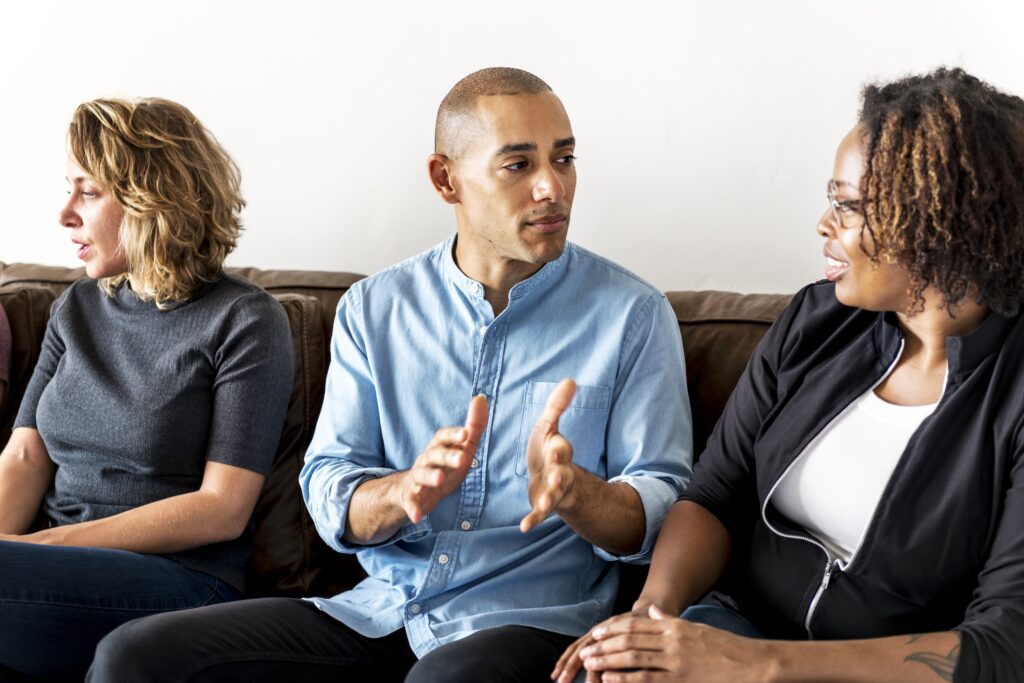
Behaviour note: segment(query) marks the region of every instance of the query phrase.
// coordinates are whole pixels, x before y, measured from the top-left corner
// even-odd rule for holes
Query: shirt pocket
[[[606,477],[604,458],[607,426],[611,400],[611,387],[595,385],[577,385],[575,395],[559,420],[558,427],[560,433],[569,441],[573,449],[573,462],[602,478]],[[539,417],[550,394],[559,382],[528,382],[522,406],[519,436],[516,454],[516,474],[525,478],[529,477],[526,455],[529,439],[534,425]]]

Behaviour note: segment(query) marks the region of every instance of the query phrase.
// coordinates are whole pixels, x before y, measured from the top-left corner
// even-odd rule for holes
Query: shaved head
[[[473,111],[479,97],[488,96],[506,96],[548,93],[552,92],[551,87],[538,77],[526,71],[507,67],[493,67],[477,71],[460,80],[448,93],[439,106],[435,127],[435,153],[455,158],[459,155],[463,132],[466,127],[471,125]]]

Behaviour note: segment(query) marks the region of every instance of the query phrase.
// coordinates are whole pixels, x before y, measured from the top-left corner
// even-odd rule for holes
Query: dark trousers
[[[208,574],[187,569],[168,559],[156,556],[106,549],[50,546],[0,541],[0,683],[33,679],[81,681],[92,659],[95,646],[106,634],[125,622],[169,610],[192,608],[239,598],[238,592]]]
[[[386,682],[437,683],[530,682],[547,680],[559,656],[575,638],[525,626],[510,626],[488,629],[441,647],[418,661],[410,648],[404,630],[379,638],[364,637],[326,614],[307,601],[285,598],[265,598],[159,615],[130,622],[111,633],[100,644],[87,680],[95,682],[153,681],[205,683],[233,681],[252,683],[287,680],[347,682]]]

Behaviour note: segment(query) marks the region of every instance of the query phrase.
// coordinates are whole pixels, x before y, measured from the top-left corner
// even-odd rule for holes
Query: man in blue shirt
[[[677,321],[663,294],[620,267],[565,241],[576,183],[574,136],[561,103],[542,80],[521,70],[498,68],[473,73],[455,86],[440,106],[429,173],[436,192],[456,209],[457,233],[443,244],[355,284],[338,304],[324,406],[300,478],[305,501],[321,535],[338,552],[356,552],[369,577],[338,597],[307,600],[265,599],[141,620],[109,636],[98,651],[92,679],[120,676],[160,680],[185,662],[222,680],[252,680],[275,675],[329,680],[486,681],[536,681],[549,675],[559,655],[573,640],[610,613],[619,580],[615,561],[646,562],[662,520],[690,477],[691,425]]]

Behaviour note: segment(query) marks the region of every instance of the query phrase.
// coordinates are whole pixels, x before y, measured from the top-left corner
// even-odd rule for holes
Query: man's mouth
[[[533,220],[527,221],[527,225],[538,231],[548,233],[556,232],[564,228],[567,222],[567,217],[563,214],[553,214],[541,217]]]

